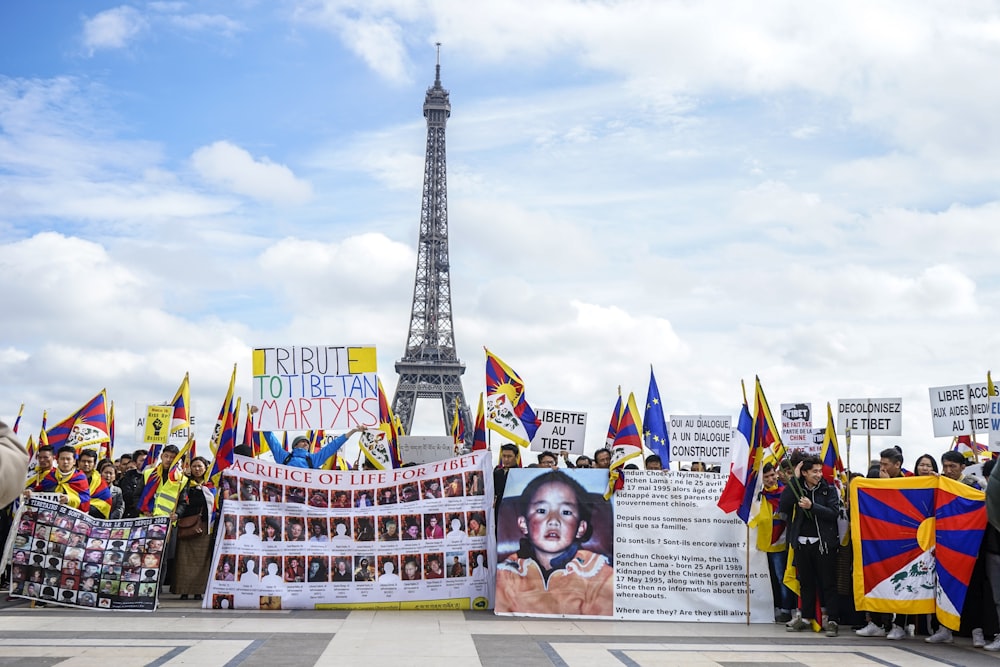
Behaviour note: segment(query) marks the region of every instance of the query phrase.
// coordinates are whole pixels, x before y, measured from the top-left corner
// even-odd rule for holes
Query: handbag
[[[205,533],[206,526],[200,513],[195,515],[180,518],[176,521],[177,531],[177,536],[180,540],[197,538]]]

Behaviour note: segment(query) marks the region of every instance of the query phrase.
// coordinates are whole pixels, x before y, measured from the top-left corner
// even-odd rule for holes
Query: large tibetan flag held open
[[[539,426],[539,421],[525,398],[524,384],[514,370],[486,349],[486,404],[487,428],[503,435],[522,447],[528,447]]]
[[[987,520],[984,492],[944,477],[921,476],[891,479],[856,479],[851,486],[852,502],[855,518],[851,525],[854,554],[854,593],[856,609],[909,614],[935,613],[941,624],[953,630],[959,630],[960,617]]]
[[[106,391],[102,390],[79,409],[47,431],[48,444],[56,451],[61,447],[67,445],[75,447],[78,453],[84,449],[96,449],[102,444],[110,440],[108,421]]]
[[[628,461],[642,455],[642,426],[633,393],[630,393],[628,399],[623,405],[614,442],[611,447],[611,458],[608,488],[604,499],[609,499],[614,492],[623,488],[624,482],[621,472]]]

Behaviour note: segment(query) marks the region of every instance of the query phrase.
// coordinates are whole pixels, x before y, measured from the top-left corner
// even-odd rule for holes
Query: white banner
[[[382,471],[334,471],[293,468],[238,456],[226,475],[232,478],[239,495],[223,503],[220,528],[204,608],[270,609],[315,608],[485,609],[491,607],[495,558],[491,457],[488,451],[428,464]]]
[[[455,446],[451,436],[417,436],[412,435],[399,437],[400,455],[402,462],[407,463],[424,464],[439,461],[453,457]]]
[[[901,411],[902,398],[860,398],[858,399],[838,399],[837,405],[836,429],[838,434],[845,434],[849,429],[853,435],[901,436],[901,426],[902,422]]]
[[[731,417],[727,415],[712,416],[698,415],[671,415],[669,419],[670,451],[671,461],[703,462],[716,465],[723,465],[731,461],[730,446],[732,435]]]
[[[585,441],[587,413],[548,409],[535,409],[535,413],[540,422],[539,426],[531,443],[530,449],[537,452],[548,451],[558,454],[564,451],[570,454],[583,454]]]
[[[747,587],[750,583],[750,622],[773,623],[770,587],[765,554],[753,550],[747,563],[746,549],[747,529],[737,517],[723,514],[715,504],[727,480],[722,476],[666,471],[625,471],[625,487],[606,500],[602,497],[609,477],[606,470],[577,470],[511,469],[508,475],[498,523],[496,613],[506,615],[610,618],[636,620],[747,622]]]
[[[960,435],[983,434],[991,429],[989,400],[986,382],[973,384],[946,386],[929,388],[929,394],[934,433],[934,437],[948,437]]]

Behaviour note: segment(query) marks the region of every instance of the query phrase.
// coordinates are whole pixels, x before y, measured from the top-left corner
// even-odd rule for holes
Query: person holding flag
[[[264,432],[266,442],[277,463],[293,467],[309,469],[320,469],[332,457],[336,454],[352,435],[356,433],[365,433],[368,428],[364,425],[360,425],[341,435],[334,438],[327,444],[311,455],[312,440],[306,436],[298,436],[293,440],[290,451],[284,448],[273,433],[269,431]]]
[[[154,516],[170,516],[175,510],[181,490],[188,479],[181,472],[179,465],[173,466],[175,459],[179,459],[180,450],[176,445],[168,444],[162,448],[159,465],[148,466],[144,473],[144,485],[139,502],[140,515],[145,517]],[[189,439],[184,451],[189,449],[193,439]]]
[[[802,461],[799,473],[792,477],[780,497],[778,508],[780,514],[788,517],[787,542],[795,548],[793,564],[796,568],[800,589],[802,616],[794,619],[785,627],[789,631],[798,631],[810,627],[816,621],[817,595],[822,589],[822,598],[826,606],[828,621],[825,628],[827,637],[838,637],[839,625],[838,601],[836,589],[836,556],[839,546],[838,521],[841,506],[839,494],[823,477],[823,464],[818,456],[807,456]]]

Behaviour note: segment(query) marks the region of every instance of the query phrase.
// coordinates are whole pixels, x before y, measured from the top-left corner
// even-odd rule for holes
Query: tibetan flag
[[[108,431],[108,421],[105,389],[101,391],[75,412],[48,430],[47,435],[48,442],[56,452],[61,446],[69,445],[75,447],[77,454],[84,449],[95,449],[102,443],[107,442],[110,438]]]
[[[253,426],[253,419],[249,404],[247,408],[242,444],[249,447],[253,453],[254,458],[259,457],[266,447],[260,434],[255,432]]]
[[[219,439],[211,468],[209,472],[207,486],[216,489],[220,488],[222,473],[234,463],[234,456],[236,428],[235,424],[238,407],[232,405],[231,399],[228,406],[224,405],[225,411],[221,426],[217,424],[219,431]],[[216,499],[222,498],[220,493]]]
[[[106,446],[106,458],[110,460],[114,460],[115,425],[115,410],[114,401],[111,400],[108,415],[108,433],[109,439]]]
[[[619,385],[618,392],[618,397],[611,416],[605,442],[605,446],[609,449],[613,446],[616,437],[623,408],[622,404],[621,389]]]
[[[664,470],[669,469],[670,463],[670,445],[666,422],[655,377],[651,366],[650,373],[650,378],[643,421],[643,439],[646,447],[661,458]]]
[[[823,477],[828,483],[837,487],[843,497],[847,487],[847,475],[840,454],[831,407],[828,402],[827,407],[828,419],[820,456],[823,463]]]
[[[854,594],[858,610],[909,614],[936,613],[938,620],[946,627],[957,631],[969,584],[986,524],[985,493],[943,476],[915,476],[895,479],[858,479],[851,485],[852,503],[857,520],[851,525],[854,553]]]
[[[361,434],[359,441],[360,452],[376,469],[385,470],[399,467],[401,462],[399,457],[398,434],[395,418],[380,379],[378,379],[377,384],[379,411],[379,423],[377,429],[369,429]],[[346,461],[341,456],[336,465],[342,466],[346,465]]]
[[[621,470],[628,461],[642,455],[642,427],[635,401],[634,394],[630,393],[628,400],[623,407],[615,440],[611,448],[611,457],[608,488],[604,498],[609,499],[614,492],[624,487],[624,481]]]
[[[758,473],[763,464],[770,462],[777,467],[779,463],[785,456],[785,447],[781,441],[779,432],[776,427],[758,376],[756,379],[754,424],[752,444],[758,447],[761,454],[754,472]]]
[[[172,433],[190,426],[190,398],[189,375],[186,373],[183,380],[170,404],[173,408],[170,431]]]
[[[756,485],[756,477],[752,473],[758,454],[751,445],[753,423],[748,406],[744,402],[739,417],[737,427],[733,432],[732,448],[732,459],[729,470],[729,477],[717,503],[718,507],[725,513],[737,512],[743,521],[748,522],[750,505],[746,505],[746,514],[741,513],[744,508],[744,500],[749,486],[751,495]]]
[[[221,406],[209,445],[213,457],[217,454],[220,443],[222,439],[223,430],[227,425],[228,414],[233,411],[234,390],[237,368],[235,363],[228,388]]]
[[[459,400],[456,397],[452,422],[450,431],[455,447],[456,455],[459,449],[465,445],[466,433],[465,423],[460,412]]]
[[[24,403],[22,403],[12,428],[13,433],[17,435],[20,422],[22,418],[24,409]]]
[[[767,552],[777,552],[784,551],[786,543],[786,532],[787,522],[783,519],[778,517],[778,507],[781,494],[785,486],[779,482],[773,489],[762,489],[759,512],[748,525],[757,528],[757,538],[756,543],[758,551]]]
[[[168,472],[168,479],[172,482],[178,482],[185,479],[183,469],[185,458],[189,456],[195,449],[195,441],[194,436],[189,436],[188,440],[178,453],[173,461],[170,469]]]
[[[538,428],[539,422],[525,397],[524,384],[514,370],[486,349],[486,425],[488,429],[495,431],[522,447],[528,447]]]
[[[90,507],[99,511],[106,520],[110,515],[112,500],[112,495],[110,489],[107,484],[99,474],[95,471],[89,483],[90,503]]]
[[[965,458],[971,462],[978,462],[982,456],[988,457],[988,445],[974,441],[970,435],[959,435],[955,439],[951,450],[961,452]]]
[[[85,474],[75,469],[67,473],[60,472],[58,468],[53,468],[44,476],[35,488],[40,492],[65,494],[68,500],[67,505],[85,513],[89,512],[90,504],[90,486]]]
[[[488,450],[489,446],[487,439],[484,410],[483,393],[480,394],[474,431],[473,442],[473,451]]]

